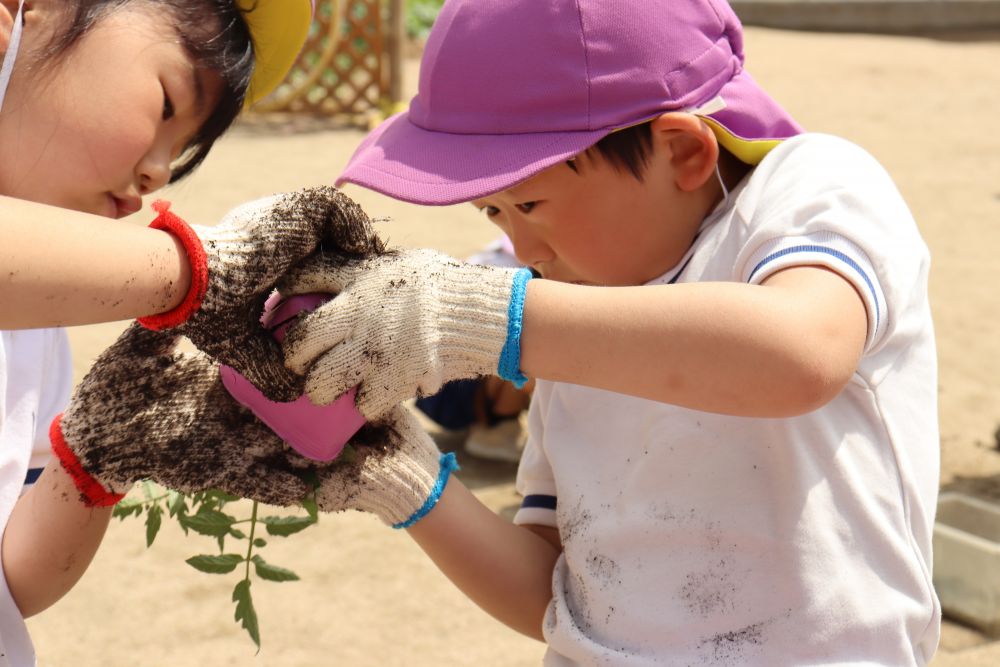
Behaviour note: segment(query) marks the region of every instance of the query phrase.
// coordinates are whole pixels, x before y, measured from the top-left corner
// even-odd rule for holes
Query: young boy
[[[931,583],[931,535],[938,480],[935,347],[927,295],[928,252],[906,207],[887,174],[867,153],[841,139],[805,133],[743,70],[741,26],[724,0],[449,0],[435,24],[422,61],[419,92],[408,111],[388,121],[362,144],[340,179],[429,206],[470,200],[512,239],[520,262],[540,273],[465,264],[429,251],[407,251],[346,264],[319,257],[290,278],[285,291],[334,291],[339,296],[295,325],[283,344],[290,367],[308,372],[307,391],[322,403],[359,384],[358,407],[369,419],[391,419],[389,454],[368,455],[320,490],[321,507],[366,509],[410,532],[448,576],[482,607],[512,627],[549,643],[546,665],[927,665],[939,635],[939,607]],[[394,406],[408,396],[433,393],[446,380],[491,373],[513,380],[538,379],[530,411],[531,434],[517,475],[524,502],[512,526],[487,510],[449,473],[453,465]]]

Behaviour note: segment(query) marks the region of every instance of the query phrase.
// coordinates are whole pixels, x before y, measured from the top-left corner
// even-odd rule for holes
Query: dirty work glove
[[[284,366],[279,347],[258,323],[264,303],[277,281],[291,267],[321,246],[353,256],[367,256],[384,250],[365,213],[358,205],[333,187],[319,187],[260,199],[235,208],[215,227],[190,226],[170,210],[168,202],[158,201],[152,206],[160,213],[150,226],[172,232],[181,242],[189,258],[192,278],[189,293],[181,304],[169,312],[138,319],[141,324],[153,330],[168,330],[188,337],[201,350],[241,373],[272,400],[289,401],[301,395],[303,381]]]
[[[356,455],[353,461],[324,467],[319,474],[320,483],[315,495],[319,510],[330,512],[354,509],[375,514],[385,523],[395,528],[409,527],[425,516],[438,502],[452,472],[458,467],[453,453],[441,454],[430,437],[405,407],[398,405],[387,411],[380,421],[367,424],[351,441]]]
[[[152,331],[133,323],[98,359],[76,390],[67,412],[54,420],[49,430],[53,451],[73,479],[88,507],[114,505],[137,480],[151,479],[167,487],[187,493],[218,487],[229,493],[275,505],[294,505],[313,490],[301,477],[316,474],[311,462],[296,454],[249,411],[235,402],[222,385],[217,364],[202,352],[180,353],[174,349],[179,335]]]
[[[287,366],[298,373],[308,372],[305,388],[313,402],[324,405],[358,384],[357,408],[371,421],[405,399],[435,394],[447,381],[494,373],[521,386],[526,379],[520,372],[520,329],[526,283],[532,274],[526,269],[508,269],[464,263],[431,250],[404,250],[366,259],[343,262],[316,255],[292,271],[279,290],[284,294],[325,292],[339,295],[296,323],[282,342]]]

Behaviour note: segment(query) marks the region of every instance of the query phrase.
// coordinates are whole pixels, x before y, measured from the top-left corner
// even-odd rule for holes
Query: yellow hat
[[[255,60],[254,71],[246,98],[246,105],[250,106],[272,93],[287,75],[307,39],[314,6],[314,0],[235,0],[236,4],[242,11],[253,41]]]

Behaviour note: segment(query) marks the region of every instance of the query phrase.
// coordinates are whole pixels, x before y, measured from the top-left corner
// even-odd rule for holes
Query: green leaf
[[[148,511],[146,523],[146,535],[147,549],[151,546],[162,524],[162,508],[158,505],[153,505]]]
[[[231,494],[221,489],[210,489],[205,493],[206,499],[210,499],[223,504],[240,500],[242,497]]]
[[[256,645],[259,652],[260,646],[259,628],[258,625],[257,616],[253,606],[250,590],[250,579],[244,579],[237,583],[233,591],[232,600],[236,602],[235,620],[239,622],[242,621],[242,626],[248,633]]]
[[[203,572],[215,574],[225,574],[231,572],[241,563],[245,560],[243,556],[238,554],[224,554],[220,555],[202,555],[194,556],[186,560],[187,563],[196,569]]]
[[[310,517],[263,517],[259,521],[264,524],[268,533],[272,535],[284,537],[298,532],[316,523],[316,521]]]
[[[156,493],[156,487],[152,482],[148,480],[144,480],[141,484],[142,491],[146,501],[152,500],[153,497]]]
[[[299,580],[299,576],[290,570],[266,563],[258,554],[251,559],[254,564],[256,573],[261,579],[278,582]]]
[[[245,533],[240,530],[235,528],[231,528],[228,532],[229,535],[237,539],[244,539],[247,537]]]
[[[263,538],[255,538],[253,542],[253,546],[259,548],[265,547],[267,543]]]
[[[218,537],[226,535],[236,519],[217,510],[206,509],[203,505],[195,515],[178,516],[178,518],[182,526],[189,528],[200,534]]]
[[[143,508],[143,500],[134,498],[129,498],[121,501],[114,506],[112,516],[122,520],[130,516],[142,514]]]
[[[172,490],[168,492],[168,497],[167,504],[169,512],[169,516],[173,517],[179,514],[186,514],[187,507],[186,502],[186,496],[178,492]]]

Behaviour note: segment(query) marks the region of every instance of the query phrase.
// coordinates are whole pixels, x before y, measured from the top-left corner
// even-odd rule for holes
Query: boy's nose
[[[521,225],[514,223],[511,227],[509,234],[515,255],[519,261],[526,266],[535,268],[554,259],[554,253],[551,247],[537,234],[528,229],[526,225]]]

